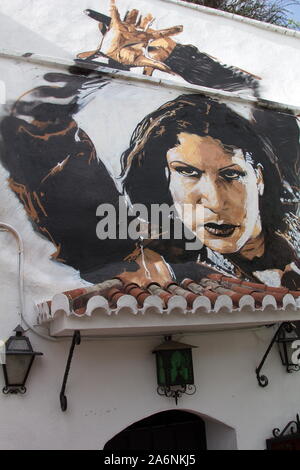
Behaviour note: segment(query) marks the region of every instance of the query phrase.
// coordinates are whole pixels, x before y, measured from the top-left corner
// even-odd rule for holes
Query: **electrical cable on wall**
[[[52,341],[56,342],[60,341],[56,338],[53,338],[49,336],[43,334],[37,331],[26,319],[24,315],[25,304],[24,299],[24,277],[23,273],[24,261],[24,248],[22,239],[20,235],[16,229],[10,225],[5,223],[0,222],[0,230],[9,232],[13,234],[17,241],[18,245],[18,280],[19,302],[19,310],[20,322],[23,322],[25,326],[41,338]]]

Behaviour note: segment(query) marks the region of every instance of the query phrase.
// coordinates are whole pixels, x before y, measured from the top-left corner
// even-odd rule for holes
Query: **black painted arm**
[[[258,80],[251,75],[234,67],[229,67],[220,63],[208,55],[200,51],[194,46],[177,44],[169,57],[165,60],[165,64],[169,66],[172,70],[183,78],[188,82],[196,85],[225,90],[230,91],[236,91],[246,89],[255,94],[258,84]]]

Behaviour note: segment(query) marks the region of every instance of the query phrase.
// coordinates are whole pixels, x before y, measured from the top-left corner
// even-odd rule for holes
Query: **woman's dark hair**
[[[171,206],[173,202],[169,187],[168,168],[166,156],[169,149],[178,144],[178,134],[182,132],[204,136],[209,136],[220,141],[224,145],[242,149],[245,157],[250,158],[254,168],[261,166],[265,187],[263,195],[260,199],[260,212],[264,231],[271,234],[277,230],[284,232],[286,228],[284,220],[285,211],[282,198],[283,190],[282,176],[279,167],[277,158],[268,140],[260,135],[254,128],[253,123],[242,117],[227,106],[216,101],[199,94],[191,95],[183,95],[163,105],[141,121],[133,132],[129,148],[122,154],[122,167],[123,189],[130,199],[131,203],[143,203],[149,210],[152,204],[161,204],[165,203]]]

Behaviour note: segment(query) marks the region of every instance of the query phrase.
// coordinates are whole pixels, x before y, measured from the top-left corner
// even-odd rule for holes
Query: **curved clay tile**
[[[173,281],[169,281],[162,285],[157,282],[150,282],[144,287],[135,282],[126,282],[126,275],[122,280],[118,278],[111,279],[96,285],[64,292],[54,295],[52,299],[37,304],[35,309],[38,323],[41,324],[52,321],[56,315],[76,316],[113,315],[121,316],[125,314],[134,315],[140,313],[141,315],[166,314],[170,315],[185,314],[201,315],[207,313],[218,313],[245,310],[249,311],[270,309],[285,310],[289,309],[294,310],[300,309],[300,291],[291,291],[283,287],[276,288],[257,283],[243,281],[220,274],[212,274],[198,282],[188,278],[182,281],[181,286]]]

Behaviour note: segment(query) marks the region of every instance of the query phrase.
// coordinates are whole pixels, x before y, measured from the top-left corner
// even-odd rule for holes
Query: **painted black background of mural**
[[[129,280],[142,284],[146,278],[163,283],[174,278],[179,281],[187,277],[197,280],[213,271],[275,286],[283,285],[291,289],[300,289],[299,236],[298,206],[299,202],[299,129],[296,118],[291,114],[253,107],[251,120],[244,118],[228,105],[200,94],[186,94],[164,104],[146,116],[128,138],[129,144],[120,157],[122,169],[120,192],[88,135],[77,124],[76,115],[83,105],[82,90],[89,88],[92,93],[98,93],[112,81],[98,72],[73,66],[68,73],[47,73],[44,77],[46,84],[35,88],[15,103],[10,114],[1,121],[2,149],[2,163],[9,172],[9,184],[24,206],[28,216],[38,232],[52,241],[56,248],[52,258],[80,270],[82,278],[94,283],[110,278],[125,271]],[[139,17],[137,10],[129,11],[122,22],[113,2],[111,19],[90,10],[88,15],[97,20],[103,36],[108,35],[113,21],[117,30],[126,26],[126,38],[114,34],[114,48],[106,54],[114,67],[143,66],[146,74],[151,75],[154,69],[179,75],[190,83],[233,91],[245,89],[259,95],[258,79],[233,67],[228,68],[191,45],[184,46],[174,42],[171,36],[180,33],[179,25],[159,32],[145,27],[152,22],[152,16],[146,20]],[[169,236],[150,240],[148,232],[143,242],[126,238],[99,240],[95,230],[100,218],[96,216],[97,207],[106,201],[114,205],[118,216],[120,195],[126,195],[128,204],[142,203],[151,210],[151,204],[190,204],[195,210],[200,203],[204,209],[204,218],[197,226],[185,221],[185,226],[202,245],[201,249],[186,249],[186,238],[176,239],[171,223]],[[126,43],[142,26],[153,36],[151,62],[146,62],[139,46],[149,42],[149,36],[141,39],[133,53]],[[79,61],[91,62],[100,54],[101,46],[97,50],[79,54]],[[155,229],[160,234],[163,228],[159,226]]]

